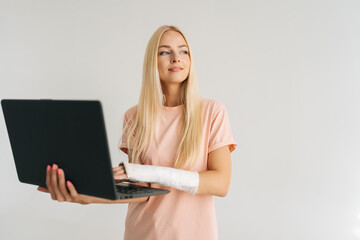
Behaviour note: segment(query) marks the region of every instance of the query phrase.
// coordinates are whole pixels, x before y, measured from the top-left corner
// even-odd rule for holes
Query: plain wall
[[[0,98],[41,99],[99,99],[103,105],[113,165],[128,158],[116,148],[120,134],[124,111],[137,103],[141,85],[142,65],[146,45],[151,35],[160,25],[171,24],[180,27],[187,35],[193,50],[201,96],[222,102],[227,108],[234,138],[238,145],[232,155],[232,180],[229,194],[224,198],[215,197],[220,239],[269,240],[351,240],[360,239],[360,16],[360,0],[324,1],[317,0],[293,1],[280,0],[230,1],[109,1],[70,0],[62,1],[34,0],[0,0]],[[103,205],[84,205],[51,201],[48,195],[37,191],[35,186],[21,184],[18,180],[3,115],[0,113],[0,187],[1,191],[0,218],[0,239],[122,239],[123,235],[127,204]]]

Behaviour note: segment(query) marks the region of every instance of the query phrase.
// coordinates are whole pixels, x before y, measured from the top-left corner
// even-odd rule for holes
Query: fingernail
[[[56,168],[56,164],[53,164],[52,169],[55,170]]]
[[[57,172],[59,173],[57,174],[61,174],[61,170],[59,168]]]
[[[49,166],[51,165],[47,165],[47,171],[49,171],[51,167]]]
[[[67,186],[70,186],[71,184],[69,180],[67,182]]]

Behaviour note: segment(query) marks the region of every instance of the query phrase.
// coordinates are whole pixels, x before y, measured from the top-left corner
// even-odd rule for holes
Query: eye
[[[184,50],[185,51],[181,51],[183,52],[181,53],[188,54],[188,51]]]
[[[165,55],[170,53],[166,51],[165,51],[163,51],[158,54],[160,55]]]

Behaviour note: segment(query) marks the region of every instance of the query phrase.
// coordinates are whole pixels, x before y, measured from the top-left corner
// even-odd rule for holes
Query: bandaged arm
[[[125,170],[129,180],[143,182],[154,183],[166,186],[180,190],[188,192],[194,195],[197,193],[199,182],[199,173],[195,171],[189,171],[167,167],[147,165],[136,164],[124,162]]]

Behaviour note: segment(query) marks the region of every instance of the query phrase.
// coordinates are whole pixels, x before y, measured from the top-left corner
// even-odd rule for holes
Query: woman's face
[[[168,84],[175,83],[181,83],[187,78],[189,74],[190,64],[190,58],[188,52],[189,51],[185,40],[182,35],[178,32],[171,30],[165,32],[162,36],[160,40],[158,51],[158,66],[159,76],[161,81]]]

